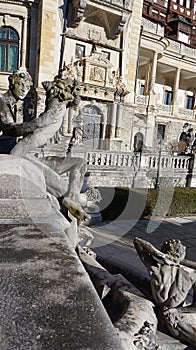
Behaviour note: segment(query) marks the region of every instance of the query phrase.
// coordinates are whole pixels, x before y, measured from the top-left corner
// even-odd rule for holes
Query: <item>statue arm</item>
[[[35,130],[42,126],[46,121],[47,119],[47,112],[42,112],[38,117],[27,122],[21,123],[13,123],[9,124],[7,123],[1,122],[1,129],[6,136],[13,136],[15,137],[24,136],[31,133]]]
[[[134,245],[137,252],[140,258],[145,265],[149,267],[149,265],[154,265],[156,264],[156,260],[153,258],[155,257],[163,261],[168,264],[173,264],[173,263],[166,254],[163,253],[157,249],[150,243],[137,237],[135,237],[134,240]]]

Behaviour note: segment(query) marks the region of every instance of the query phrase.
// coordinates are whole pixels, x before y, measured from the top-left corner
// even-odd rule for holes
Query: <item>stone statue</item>
[[[126,88],[126,85],[123,83],[122,78],[121,76],[120,76],[116,78],[116,84],[115,99],[119,99],[121,101],[119,102],[124,102],[124,99],[127,94],[129,94],[129,92]]]
[[[194,138],[193,129],[189,123],[185,123],[183,126],[183,129],[181,133],[179,138],[179,142],[183,142],[185,146],[184,147],[184,152],[187,153],[191,152],[191,145],[193,142]]]
[[[9,153],[11,149],[16,143],[16,137],[12,135],[11,137],[9,133],[6,137],[6,130],[8,126],[12,125],[16,122],[17,108],[17,102],[24,99],[30,90],[32,85],[32,80],[28,72],[20,71],[16,71],[15,73],[9,76],[9,88],[7,92],[3,95],[0,94],[0,131],[5,131],[1,137],[1,145],[3,140],[3,146],[0,153]]]
[[[20,157],[28,159],[39,166],[43,171],[46,181],[47,189],[49,193],[57,198],[61,198],[64,206],[79,220],[85,219],[87,215],[81,206],[80,201],[80,192],[83,182],[86,169],[86,163],[82,158],[60,157],[55,156],[39,158],[36,157],[37,148],[44,145],[54,136],[61,126],[66,108],[72,106],[77,106],[80,100],[79,93],[79,85],[76,80],[66,79],[61,79],[57,78],[51,82],[43,82],[43,86],[46,91],[46,104],[44,112],[34,119],[20,124],[15,123],[14,116],[12,110],[19,99],[24,99],[32,84],[31,76],[27,72],[15,71],[9,78],[10,85],[7,93],[0,98],[0,127],[4,135],[15,136],[24,136],[22,140],[17,143],[15,147],[11,150],[11,154]],[[69,184],[68,191],[66,191],[66,185],[62,175],[70,170]]]
[[[187,300],[191,290],[192,290],[195,295],[196,289],[196,271],[189,267],[182,265],[181,262],[185,257],[186,249],[179,240],[169,240],[164,243],[160,251],[147,241],[135,237],[134,241],[134,245],[140,258],[147,268],[149,273],[152,293],[154,299],[160,310],[161,317],[164,321],[165,325],[171,333],[173,335],[180,340],[187,342],[192,345],[196,346],[196,303],[193,296],[190,304],[187,305],[188,301]]]

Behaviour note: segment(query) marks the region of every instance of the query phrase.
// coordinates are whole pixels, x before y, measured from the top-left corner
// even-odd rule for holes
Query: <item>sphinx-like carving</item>
[[[188,303],[188,297],[191,291],[195,294],[196,290],[196,271],[192,268],[185,266],[180,263],[185,259],[186,249],[179,240],[170,240],[164,243],[160,251],[147,241],[137,238],[134,239],[134,244],[140,258],[147,268],[149,273],[152,293],[154,299],[160,310],[161,317],[164,321],[165,325],[171,333],[173,335],[180,340],[184,341],[196,347],[196,305],[194,295],[192,295],[192,300]]]
[[[9,78],[10,85],[8,91],[5,95],[0,97],[0,128],[5,135],[14,136],[24,136],[22,140],[17,143],[15,147],[11,150],[11,154],[16,156],[25,158],[30,160],[41,168],[44,174],[46,180],[46,184],[48,192],[58,198],[62,198],[62,204],[78,219],[83,219],[87,216],[80,203],[80,192],[86,170],[86,163],[82,158],[60,157],[54,156],[39,158],[36,157],[37,148],[47,143],[56,133],[61,127],[66,108],[69,106],[77,106],[80,100],[79,95],[79,85],[76,80],[56,78],[53,82],[43,82],[43,86],[46,91],[46,104],[44,112],[34,119],[20,124],[15,123],[13,111],[14,107],[19,99],[24,99],[28,92],[32,84],[31,76],[26,72],[16,71]],[[62,175],[70,171],[69,185],[68,190]]]

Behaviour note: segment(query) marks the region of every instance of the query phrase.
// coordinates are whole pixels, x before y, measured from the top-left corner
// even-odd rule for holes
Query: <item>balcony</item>
[[[67,19],[68,19],[68,27],[77,27],[85,17],[85,22],[97,24],[98,26],[103,27],[106,33],[107,39],[115,39],[123,30],[125,24],[132,9],[132,4],[133,0],[71,0],[69,3],[69,7]]]

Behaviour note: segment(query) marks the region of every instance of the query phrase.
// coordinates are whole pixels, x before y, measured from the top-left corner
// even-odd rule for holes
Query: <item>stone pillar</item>
[[[100,131],[100,137],[101,139],[105,139],[106,135],[106,124],[104,120],[101,124]]]
[[[151,71],[149,89],[150,87],[150,93],[154,93],[155,82],[156,78],[157,63],[158,53],[156,52],[154,52],[153,58]]]
[[[146,66],[146,70],[145,83],[145,94],[149,94],[150,90],[150,78],[151,66],[151,62],[150,59]]]
[[[174,83],[173,98],[173,103],[175,103],[176,105],[177,101],[177,97],[179,86],[180,78],[180,74],[181,70],[182,69],[178,68],[176,70],[175,82]]]
[[[122,110],[123,106],[119,103],[117,106],[117,109],[116,124],[115,137],[118,138],[120,138],[121,134],[121,128],[122,114]]]
[[[117,105],[115,102],[111,104],[110,103],[109,114],[110,112],[109,117],[109,130],[108,137],[111,138],[115,138],[116,121]]]
[[[65,135],[68,133],[68,109],[66,109],[65,114],[63,119],[62,128],[62,134]]]
[[[26,70],[26,50],[27,34],[27,17],[23,17],[22,24],[22,34],[23,32],[22,39],[21,48],[21,52],[20,57],[21,55],[21,61],[20,68],[24,70]]]
[[[148,112],[147,120],[146,125],[146,131],[145,146],[148,147],[152,147],[153,145],[154,138],[155,126],[155,117],[154,113],[150,112]]]
[[[182,69],[178,68],[176,70],[175,80],[174,82],[173,97],[172,103],[173,107],[173,115],[176,111],[177,113],[177,107],[178,109],[177,102],[178,92],[180,80],[180,74],[181,70]]]
[[[134,103],[135,96],[134,91],[136,77],[138,52],[139,52],[139,47],[141,28],[142,13],[143,5],[143,0],[132,1],[132,12],[125,26],[123,33],[123,49],[124,49],[123,53],[122,72],[123,80],[126,85],[127,89],[130,93],[126,97],[126,103]]]
[[[73,130],[73,126],[72,122],[74,114],[74,110],[73,108],[69,108],[68,111],[68,130],[67,128],[68,134],[71,134]]]

